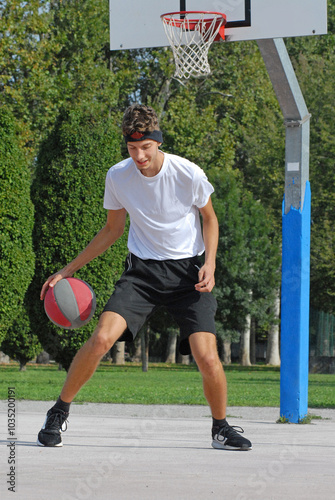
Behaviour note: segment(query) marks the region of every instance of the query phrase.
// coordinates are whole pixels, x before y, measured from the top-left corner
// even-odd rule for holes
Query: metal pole
[[[309,131],[310,117],[298,82],[284,43],[283,39],[258,40],[258,45],[267,69],[284,117],[286,130],[285,165],[285,192],[282,217],[283,222],[281,316],[281,371],[280,394],[280,415],[295,423],[301,422],[306,416],[308,409],[308,392],[309,298],[310,266],[310,209],[311,203],[309,179]]]

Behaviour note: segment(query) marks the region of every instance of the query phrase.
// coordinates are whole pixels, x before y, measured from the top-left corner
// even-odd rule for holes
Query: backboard
[[[312,35],[327,34],[327,0],[140,0],[110,0],[110,50],[162,47],[169,45],[160,18],[162,13],[187,10],[221,12],[227,15],[226,34],[226,41],[237,41]]]

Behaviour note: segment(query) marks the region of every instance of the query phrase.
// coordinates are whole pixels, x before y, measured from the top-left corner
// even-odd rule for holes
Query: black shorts
[[[171,314],[180,328],[180,337],[179,350],[181,354],[191,354],[188,338],[192,333],[204,331],[215,334],[215,316],[217,303],[211,292],[199,292],[193,287],[198,281],[198,273],[201,263],[197,257],[175,260],[158,261],[149,259],[144,261],[133,254],[128,254],[125,265],[125,270],[118,282],[116,283],[114,292],[105,306],[104,311],[116,312],[124,318],[127,323],[127,329],[118,341],[133,341],[146,320],[160,307],[164,306]]]

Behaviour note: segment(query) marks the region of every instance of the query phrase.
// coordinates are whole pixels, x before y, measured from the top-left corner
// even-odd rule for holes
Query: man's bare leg
[[[243,450],[248,450],[252,448],[251,442],[247,439],[241,436],[243,429],[230,426],[226,420],[227,392],[227,386],[225,374],[217,351],[216,338],[213,334],[206,332],[199,332],[191,335],[189,339],[192,353],[202,375],[203,379],[204,394],[211,408],[213,420],[212,431],[212,447],[216,449]]]
[[[91,337],[82,347],[77,353],[73,360],[69,369],[67,377],[60,395],[61,400],[70,404],[81,388],[92,376],[96,370],[102,358],[111,348],[120,337],[125,330],[127,326],[126,322],[123,317],[116,313],[107,311],[102,314],[95,330]]]
[[[48,411],[45,423],[38,435],[37,443],[39,446],[56,447],[62,446],[62,440],[61,433],[69,415],[70,404],[83,385],[89,380],[96,370],[101,359],[109,350],[120,337],[126,328],[126,321],[118,314],[111,312],[104,312],[101,316],[96,329],[92,336],[77,353],[71,365],[60,396],[54,406]]]
[[[208,402],[212,412],[212,416],[216,419],[220,420],[226,418],[227,394],[227,384],[225,374],[217,351],[216,338],[212,333],[206,332],[198,332],[189,336],[189,340],[192,354],[198,366],[203,378],[203,382],[204,394]]]

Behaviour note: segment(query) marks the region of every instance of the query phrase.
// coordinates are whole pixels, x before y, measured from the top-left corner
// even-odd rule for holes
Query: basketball
[[[47,317],[56,325],[65,329],[76,329],[85,325],[90,321],[94,314],[96,306],[96,299],[95,294],[91,286],[84,281],[73,277],[59,280],[54,287],[49,287],[44,300],[44,307]]]

